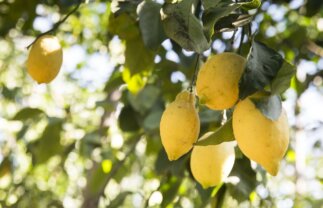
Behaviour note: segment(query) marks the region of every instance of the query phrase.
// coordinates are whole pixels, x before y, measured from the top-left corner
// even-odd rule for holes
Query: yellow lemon
[[[234,53],[229,52],[225,52],[211,57],[206,62],[201,68],[199,72],[197,77],[196,86],[197,94],[200,99],[202,104],[204,104],[209,108],[215,110],[221,110],[225,109],[230,108],[235,104],[238,99],[239,91],[239,81],[241,77],[245,67],[246,59],[243,57]]]
[[[264,116],[256,107],[252,101],[248,98],[239,102],[233,112],[233,129],[236,140],[241,151],[250,159],[258,163],[269,173],[274,176],[278,173],[280,162],[287,150],[289,142],[289,127],[287,117],[284,109],[277,121],[273,121]]]
[[[235,158],[234,143],[236,142],[224,142],[218,145],[198,146],[194,146],[191,156],[190,164],[192,173],[195,179],[205,188],[206,188],[218,185],[223,182],[223,181],[230,173],[233,167]],[[208,135],[208,133],[201,138],[202,139]]]
[[[160,134],[162,142],[168,156],[169,160],[176,160],[190,150],[197,139],[199,134],[200,126],[199,117],[197,111],[195,107],[195,95],[187,91],[183,91],[177,95],[175,101],[169,104],[163,113],[160,123]]]
[[[28,57],[27,64],[27,68],[28,72],[32,78],[40,84],[43,83],[48,83],[54,79],[57,75],[61,67],[63,58],[63,54],[61,46],[58,39],[54,36],[50,35],[44,35],[39,37],[36,41],[32,46]]]

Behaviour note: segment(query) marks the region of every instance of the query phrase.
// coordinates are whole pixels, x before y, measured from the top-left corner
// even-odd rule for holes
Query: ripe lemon
[[[193,147],[193,143],[197,140],[200,128],[199,116],[195,107],[195,95],[187,91],[183,91],[177,95],[175,101],[168,105],[164,112],[163,112],[160,124],[160,134],[162,142],[168,156],[169,160],[176,160],[180,157],[186,153]]]
[[[194,146],[191,156],[190,164],[192,173],[195,179],[205,188],[215,186],[223,182],[223,181],[230,173],[233,167],[235,158],[234,142],[224,142],[218,145],[198,146]],[[200,139],[202,139],[209,134],[207,133]]]
[[[238,99],[239,91],[239,81],[243,72],[245,67],[246,59],[243,57],[234,53],[226,52],[210,57],[206,62],[201,68],[198,74],[196,84],[197,95],[200,97],[201,103],[205,104],[209,108],[215,110],[221,110],[225,109],[230,108],[235,104]]]
[[[267,118],[259,111],[251,100],[248,98],[239,102],[233,112],[233,129],[236,140],[241,151],[250,159],[258,163],[268,172],[273,176],[277,175],[281,159],[282,159],[287,150],[289,142],[289,128],[286,114],[284,109],[277,121],[273,121]]]
[[[40,84],[43,83],[48,83],[54,79],[57,75],[60,69],[62,64],[63,54],[61,46],[58,39],[54,36],[50,35],[44,35],[39,37],[36,41],[32,46],[28,57],[27,64],[27,68],[28,72],[32,78]]]

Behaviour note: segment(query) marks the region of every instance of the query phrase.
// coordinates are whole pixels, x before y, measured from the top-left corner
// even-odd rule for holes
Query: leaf
[[[217,22],[223,17],[224,17],[228,15],[233,11],[240,7],[240,5],[239,4],[235,4],[231,2],[222,2],[215,7],[211,7],[206,10],[205,11],[203,14],[202,19],[204,27],[203,28],[204,33],[207,38],[207,40],[210,40],[214,33],[214,27]]]
[[[129,92],[128,97],[128,99],[131,104],[136,111],[141,113],[142,114],[146,113],[147,111],[151,109],[159,97],[160,93],[160,89],[157,87],[152,85],[148,85],[143,89],[136,95],[130,94]]]
[[[155,2],[151,1],[143,1],[142,3],[138,5],[139,26],[140,28],[141,33],[145,46],[151,49],[157,49],[166,38],[162,25],[160,13],[161,7],[161,5]]]
[[[167,181],[164,181],[161,186],[160,190],[163,196],[163,202],[162,200],[161,206],[162,208],[167,207],[167,205],[171,203],[176,196],[183,179],[181,177],[171,176],[169,177],[168,177]]]
[[[183,48],[189,51],[194,51],[198,53],[201,53],[206,50],[210,47],[210,42],[206,38],[203,33],[203,29],[202,25],[192,12],[192,6],[197,0],[186,0],[178,3],[173,4],[169,3],[165,3],[162,9],[162,21],[163,25],[166,35],[177,43]]]
[[[216,6],[220,1],[221,3],[221,0],[201,0],[204,10],[207,10],[211,8]]]
[[[284,62],[282,66],[278,72],[276,77],[274,79],[271,84],[271,90],[272,94],[276,94],[278,95],[282,93],[288,89],[290,87],[291,79],[294,75],[296,73],[295,66],[292,65],[285,61]]]
[[[32,154],[33,158],[33,163],[36,165],[44,163],[53,156],[61,153],[63,149],[63,147],[60,143],[60,134],[62,130],[63,122],[63,120],[58,118],[49,118],[49,122],[45,129],[44,130],[42,136],[34,143],[30,144],[30,150]]]
[[[163,111],[161,110],[157,110],[159,111],[153,111],[149,114],[148,115],[144,120],[143,125],[145,129],[150,130],[154,130],[159,128],[159,125]]]
[[[45,113],[41,110],[37,108],[27,108],[29,107],[21,109],[18,113],[17,111],[16,115],[11,119],[14,120],[19,120],[24,121],[28,119],[38,118],[40,115]]]
[[[224,32],[235,30],[239,27],[241,27],[251,22],[253,18],[253,16],[248,14],[229,14],[229,15],[222,18],[218,21],[216,23],[214,26],[214,32],[219,32],[217,33]]]
[[[205,134],[199,141],[195,143],[195,145],[200,146],[215,145],[220,144],[220,143],[234,140],[234,138],[232,126],[232,119],[230,119],[222,126],[216,130],[216,131],[209,134]]]
[[[262,91],[267,84],[268,86],[277,74],[283,63],[283,58],[279,53],[260,42],[254,40],[252,43],[252,47],[249,53],[248,58],[246,65],[245,71],[242,76],[240,80],[239,87],[239,95],[240,99],[243,99],[257,91]]]
[[[279,116],[280,117],[282,110],[282,104],[279,96],[277,95],[270,95],[272,96],[267,96],[259,98],[250,98],[250,99],[255,105],[257,109],[259,109],[264,116],[273,121],[278,120]]]
[[[139,37],[140,33],[138,27],[137,29],[136,20],[126,13],[123,13],[119,15],[114,15],[116,14],[111,13],[109,17],[109,23],[108,28],[110,33],[114,34],[119,36],[120,39],[129,40]]]
[[[146,80],[147,81],[145,74],[144,76],[144,73],[138,73],[133,75],[132,76],[130,71],[128,68],[124,68],[122,72],[122,76],[123,80],[127,85],[128,90],[133,94],[136,95],[139,91],[143,89],[146,84]]]
[[[112,208],[119,207],[123,204],[125,200],[128,195],[132,194],[133,193],[129,191],[126,191],[119,193],[117,197],[111,201],[109,205],[105,207],[108,208]]]
[[[241,5],[242,3],[242,8],[246,10],[250,10],[258,8],[261,6],[261,0],[250,0],[252,1],[240,2]]]
[[[235,162],[234,166],[230,174],[230,176],[235,176],[239,178],[239,182],[236,184],[227,183],[228,189],[231,194],[230,195],[234,198],[240,202],[242,202],[249,198],[249,196],[255,189],[258,183],[256,177],[256,173],[251,167],[250,161],[248,158],[244,157],[241,159],[236,159]]]
[[[146,48],[145,47],[143,42],[140,36],[137,37],[137,38],[129,40],[126,41],[125,58],[125,65],[130,71],[130,75],[134,75],[138,73],[146,71],[150,71],[153,67],[154,63],[154,53]]]
[[[140,129],[140,127],[137,121],[137,118],[136,113],[133,108],[129,105],[127,106],[126,106],[122,109],[120,114],[119,117],[118,122],[119,120],[119,126],[122,131],[129,132],[136,131]]]

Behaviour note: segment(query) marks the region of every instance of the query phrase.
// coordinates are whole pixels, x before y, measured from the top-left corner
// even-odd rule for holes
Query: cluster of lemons
[[[244,154],[250,159],[261,165],[266,171],[272,175],[277,175],[280,162],[288,148],[289,138],[289,128],[285,111],[283,111],[277,120],[271,120],[264,116],[256,107],[249,97],[243,100],[239,100],[239,81],[244,71],[246,59],[243,57],[234,53],[226,52],[217,55],[211,56],[201,68],[198,74],[196,84],[196,93],[199,98],[200,103],[205,105],[212,110],[222,110],[234,107],[232,122],[234,136],[236,141],[226,142],[217,145],[199,146],[193,146],[198,139],[200,128],[200,123],[198,113],[195,107],[196,100],[194,92],[184,91],[179,93],[174,101],[168,105],[163,113],[160,124],[160,132],[162,143],[166,151],[169,160],[176,160],[188,152],[193,148],[191,155],[190,164],[191,170],[195,179],[205,188],[217,185],[223,182],[225,178],[229,175],[233,167],[235,159],[235,152],[234,148],[236,143]],[[200,140],[208,136],[209,132],[202,136]]]
[[[27,61],[27,68],[28,72],[33,79],[39,84],[51,82],[57,75],[59,72],[62,64],[63,58],[63,51],[58,39],[54,36],[50,35],[42,35],[32,44]]]

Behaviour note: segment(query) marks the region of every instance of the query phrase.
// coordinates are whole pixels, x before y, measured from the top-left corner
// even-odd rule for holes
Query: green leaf
[[[202,19],[204,27],[203,28],[204,33],[207,38],[207,40],[210,40],[214,33],[214,27],[217,22],[223,17],[227,16],[228,15],[233,11],[240,7],[240,5],[239,4],[235,4],[231,2],[223,2],[213,7],[211,7],[206,10],[205,11],[203,14]]]
[[[157,3],[150,0],[148,1],[144,1],[140,4],[138,6],[139,10],[138,8],[139,24],[141,33],[145,46],[151,49],[157,49],[160,45],[166,38],[162,25],[160,13],[161,7],[161,5]]]
[[[153,111],[149,114],[148,115],[144,120],[143,124],[144,128],[150,130],[154,130],[159,128],[159,125],[163,111],[161,110],[157,111]]]
[[[259,98],[250,98],[250,99],[255,105],[257,109],[259,109],[264,116],[273,121],[278,120],[279,116],[280,117],[282,110],[282,104],[279,96],[277,95],[270,95],[272,96],[267,96]]]
[[[130,74],[133,75],[142,72],[146,71],[150,71],[153,67],[154,63],[154,53],[146,48],[140,36],[137,37],[137,38],[129,40],[126,41],[125,60],[125,66],[130,70]]]
[[[221,0],[201,0],[204,10],[207,10],[211,8],[216,6],[220,1],[221,3]]]
[[[203,33],[203,29],[202,25],[198,19],[194,15],[191,11],[192,11],[192,5],[196,3],[196,0],[186,0],[178,3],[173,4],[169,3],[165,3],[162,9],[162,21],[165,32],[168,37],[172,39],[177,43],[183,48],[189,51],[194,51],[198,53],[201,53],[206,50],[210,47],[210,42],[206,38]]]
[[[140,33],[138,27],[137,27],[135,19],[126,13],[123,13],[119,15],[114,15],[116,14],[111,13],[109,17],[109,23],[108,28],[110,33],[114,34],[119,36],[120,39],[129,40],[139,37]]]
[[[151,109],[159,97],[160,93],[160,89],[157,87],[152,85],[148,85],[143,89],[136,95],[129,93],[128,95],[128,99],[131,104],[136,111],[141,113],[142,114],[146,113],[147,111]]]
[[[261,5],[261,0],[252,0],[250,1],[244,2],[240,2],[241,5],[242,3],[242,8],[246,10],[249,10],[259,8]]]
[[[202,136],[200,140],[199,138],[199,141],[195,143],[195,145],[200,146],[215,145],[220,144],[220,143],[234,140],[234,138],[232,126],[232,119],[229,119],[224,125],[219,128],[214,132],[210,132]]]
[[[283,63],[283,58],[279,53],[260,42],[254,40],[250,51],[246,65],[245,71],[242,76],[240,80],[239,87],[239,95],[240,99],[243,99],[257,91],[263,90],[266,85],[269,85],[277,74]]]
[[[216,23],[214,26],[214,30],[219,33],[221,32],[225,32],[235,30],[239,27],[241,27],[251,22],[253,18],[253,16],[248,14],[229,14],[229,15],[222,18],[218,21]]]
[[[117,197],[111,201],[109,205],[107,206],[106,207],[106,208],[110,208],[121,207],[121,206],[124,202],[126,198],[129,195],[133,193],[129,191],[125,191],[120,193],[119,193]]]
[[[31,108],[27,107],[22,109],[18,112],[16,114],[12,119],[13,120],[19,120],[24,121],[28,119],[39,118],[37,117],[41,115],[45,113],[41,110],[37,108]]]
[[[182,182],[182,177],[170,176],[167,181],[163,182],[161,187],[160,190],[163,196],[163,200],[161,204],[161,206],[162,208],[167,207],[167,205],[171,203],[176,196],[178,192],[178,190]]]
[[[37,165],[40,164],[44,163],[53,156],[59,154],[63,151],[63,147],[60,143],[60,136],[62,129],[63,124],[63,120],[58,118],[49,118],[49,122],[45,129],[44,130],[42,136],[34,143],[30,144],[30,150],[32,154],[33,158],[33,163]]]
[[[231,194],[230,194],[232,197],[240,202],[242,202],[249,198],[249,196],[255,189],[258,183],[256,177],[256,173],[251,167],[250,161],[248,158],[244,157],[241,159],[236,159],[235,162],[234,166],[230,174],[230,176],[235,176],[239,178],[240,179],[238,183],[236,184],[227,183],[228,189]]]
[[[276,94],[278,95],[282,93],[288,89],[290,87],[291,79],[294,75],[296,73],[295,66],[292,65],[285,61],[284,62],[277,75],[274,79],[271,84],[271,90],[272,94]]]
[[[122,109],[120,114],[119,117],[119,127],[120,127],[122,131],[129,132],[136,131],[140,129],[140,127],[137,121],[137,117],[136,113],[133,108],[129,105],[127,106],[126,106]]]

